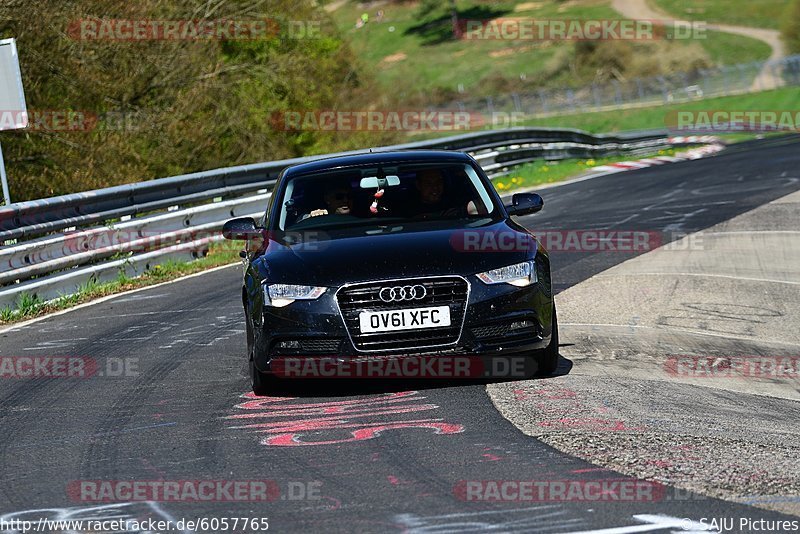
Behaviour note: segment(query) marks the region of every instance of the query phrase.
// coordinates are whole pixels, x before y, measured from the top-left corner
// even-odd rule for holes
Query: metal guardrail
[[[291,165],[326,157],[364,152],[353,151],[342,153],[291,159],[207,171],[27,202],[0,207],[0,250],[0,308],[15,307],[24,293],[44,301],[74,293],[87,283],[113,280],[122,273],[130,277],[140,275],[160,263],[170,260],[184,260],[204,256],[211,244],[221,239],[219,228],[230,218],[263,214],[271,188],[282,170]],[[491,177],[506,174],[517,165],[537,160],[553,160],[642,153],[680,144],[693,144],[688,140],[671,142],[666,131],[631,132],[617,135],[594,135],[575,129],[518,128],[506,130],[479,132],[378,148],[372,151],[415,149],[459,150],[469,152]]]

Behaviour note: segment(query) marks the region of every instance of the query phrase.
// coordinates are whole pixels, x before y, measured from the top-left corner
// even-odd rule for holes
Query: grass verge
[[[797,87],[788,87],[774,90],[723,97],[717,97],[658,106],[573,114],[554,117],[531,119],[524,123],[530,126],[565,127],[582,129],[594,133],[605,133],[632,130],[659,128],[666,128],[679,111],[742,111],[755,110],[778,111],[786,110],[795,113],[800,107],[800,92]]]
[[[800,92],[797,87],[787,87],[773,90],[731,96],[717,97],[670,104],[589,112],[565,113],[557,116],[525,119],[516,125],[523,126],[554,128],[574,128],[597,134],[650,129],[665,129],[680,111],[786,111],[796,114],[800,108]],[[432,132],[409,135],[409,139],[415,141],[450,136],[466,132],[460,131]],[[718,134],[729,142],[745,140],[755,137],[756,133]],[[674,135],[685,135],[679,131]]]
[[[506,194],[515,190],[540,185],[558,182],[580,175],[596,167],[633,159],[660,156],[674,156],[676,149],[666,149],[648,155],[636,156],[617,156],[591,159],[575,159],[545,162],[532,162],[516,168],[512,174],[501,178],[494,178],[493,183],[500,194]]]
[[[218,243],[211,246],[206,256],[191,262],[182,262],[170,261],[154,267],[139,277],[132,278],[121,273],[116,280],[104,283],[91,281],[81,286],[75,294],[67,295],[51,301],[42,301],[28,294],[22,294],[17,302],[17,310],[6,307],[0,310],[0,326],[33,318],[65,309],[106,296],[144,287],[150,286],[239,261],[238,248],[227,243]]]

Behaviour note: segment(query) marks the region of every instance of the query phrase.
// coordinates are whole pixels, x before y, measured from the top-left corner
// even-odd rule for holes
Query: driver
[[[458,203],[447,197],[445,190],[445,180],[440,170],[436,169],[427,169],[418,172],[415,182],[415,187],[417,191],[417,213],[416,218],[420,218],[427,219],[432,217],[436,218],[441,217],[450,217],[464,214]]]
[[[427,212],[432,211],[442,211],[447,207],[443,205],[444,183],[444,179],[439,171],[435,169],[421,170],[417,176],[415,183],[419,198],[419,202],[422,206],[423,210]]]
[[[445,180],[440,170],[433,169],[419,171],[415,183],[418,196],[418,205],[420,212],[419,216],[425,218],[442,216],[449,217],[459,215],[477,215],[486,213],[485,206],[478,207],[475,202],[470,200],[463,209],[460,201],[448,202],[445,193]]]

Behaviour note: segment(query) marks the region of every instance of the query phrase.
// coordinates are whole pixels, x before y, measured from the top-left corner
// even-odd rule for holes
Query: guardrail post
[[[774,63],[770,63],[769,68],[771,72],[772,77],[775,81],[775,88],[783,87],[785,81],[779,73],[778,64]]]
[[[635,81],[637,88],[638,99],[640,102],[643,101],[644,97],[644,90],[643,85],[640,79],[637,78]]]
[[[659,76],[658,79],[660,83],[661,87],[662,95],[664,104],[669,102],[669,92],[665,78],[663,76]]]
[[[703,87],[703,96],[706,96],[710,94],[708,88],[708,82],[709,84],[708,76],[708,71],[704,69],[701,69],[698,74],[701,78]]]
[[[622,102],[622,97],[621,93],[620,84],[618,80],[614,79],[612,79],[612,85],[614,88],[615,95],[614,98],[615,104],[620,105]]]
[[[592,95],[594,100],[595,107],[601,107],[601,100],[600,96],[598,92],[598,87],[596,83],[592,83],[591,88]]]
[[[567,90],[567,100],[569,108],[573,111],[575,110],[575,104],[574,91],[570,88],[568,89]]]
[[[724,84],[723,85],[724,89],[723,90],[723,95],[729,95],[730,83],[729,68],[724,66],[720,69],[722,70]]]
[[[540,97],[542,113],[547,113],[548,111],[548,106],[547,101],[544,90],[539,90],[539,97]]]
[[[740,87],[749,87],[750,85],[747,80],[747,76],[745,70],[745,65],[740,64],[736,66],[739,76],[739,81]]]
[[[6,205],[10,205],[11,203],[10,195],[5,168],[1,142],[0,142],[0,180],[2,183],[2,190],[4,201]]]

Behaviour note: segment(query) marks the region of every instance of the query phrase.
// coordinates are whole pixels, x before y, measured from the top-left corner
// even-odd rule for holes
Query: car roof
[[[472,161],[471,157],[464,152],[439,150],[403,150],[401,151],[379,151],[344,155],[318,159],[307,162],[296,164],[285,169],[282,174],[284,179],[298,175],[330,170],[340,168],[368,165],[405,163],[451,163],[455,162],[468,163]]]

